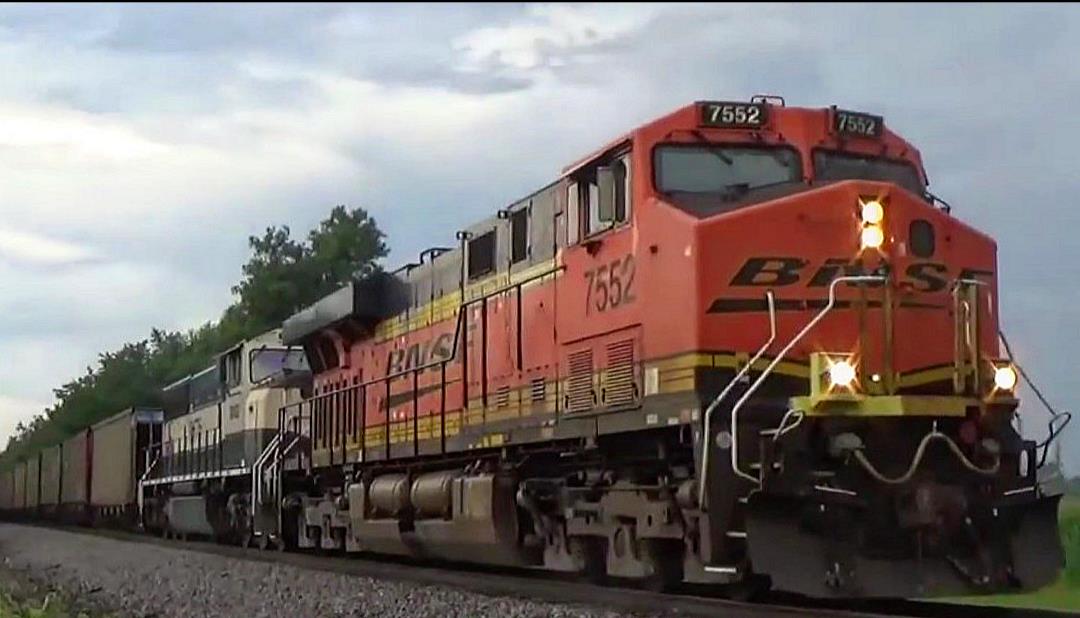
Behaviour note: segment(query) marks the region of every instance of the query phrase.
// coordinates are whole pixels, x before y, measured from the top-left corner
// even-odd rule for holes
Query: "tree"
[[[312,262],[319,284],[316,290],[316,299],[334,291],[353,278],[362,278],[372,275],[378,268],[377,260],[387,256],[388,250],[384,242],[385,237],[372,218],[362,209],[347,210],[339,205],[333,209],[329,217],[309,234],[309,258]]]
[[[19,423],[0,458],[5,463],[27,456],[125,408],[140,405],[159,406],[161,387],[207,367],[218,354],[243,340],[279,326],[289,316],[337,289],[351,278],[368,276],[379,269],[378,260],[387,255],[384,234],[365,210],[336,206],[303,243],[292,239],[289,226],[269,226],[261,237],[249,237],[252,255],[242,267],[243,279],[232,288],[238,299],[224,311],[219,320],[182,333],[153,328],[148,338],[99,355],[95,366],[86,368],[86,373],[53,390],[57,402],[27,424]]]
[[[239,296],[238,310],[244,317],[248,326],[254,329],[249,335],[280,325],[284,319],[342,286],[351,278],[368,276],[378,269],[377,261],[388,253],[383,233],[367,212],[360,208],[349,210],[339,205],[310,233],[305,244],[291,239],[289,227],[268,227],[262,237],[250,237],[249,242],[253,255],[242,269],[244,278],[232,291]]]

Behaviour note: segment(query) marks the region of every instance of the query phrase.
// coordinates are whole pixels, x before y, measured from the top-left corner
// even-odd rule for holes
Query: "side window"
[[[239,385],[241,381],[241,350],[237,349],[227,354],[224,360],[225,364],[224,380],[227,388],[233,388]]]
[[[580,191],[585,199],[582,206],[587,214],[585,218],[587,222],[587,227],[584,231],[586,237],[607,229],[608,223],[601,220],[599,204],[600,190],[596,180],[595,171],[590,179],[583,181]]]
[[[468,241],[468,279],[474,279],[491,272],[495,271],[495,229]]]
[[[568,223],[571,245],[578,240],[604,231],[629,221],[632,210],[630,157],[628,153],[605,163],[586,168],[576,174],[569,189],[567,205],[570,216]]]
[[[510,216],[511,238],[511,263],[514,264],[526,260],[528,256],[529,236],[529,208],[522,208],[522,209],[512,212]]]
[[[578,194],[578,184],[575,182],[571,182],[568,187],[567,194],[566,210],[567,214],[567,244],[572,245],[576,244],[580,237],[580,204]]]
[[[631,186],[630,157],[627,153],[612,163],[612,169],[614,178],[615,200],[615,222],[620,223],[629,221],[631,213],[631,197],[632,193]]]

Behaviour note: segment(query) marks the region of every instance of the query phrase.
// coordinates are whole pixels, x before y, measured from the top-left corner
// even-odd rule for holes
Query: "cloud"
[[[32,265],[61,265],[70,264],[90,259],[95,254],[92,250],[75,244],[38,235],[0,227],[0,259],[6,259]]]
[[[11,397],[0,394],[0,437],[3,441],[0,447],[6,446],[8,437],[14,434],[16,426],[21,422],[26,422],[35,414],[40,414],[45,406],[44,401]]]

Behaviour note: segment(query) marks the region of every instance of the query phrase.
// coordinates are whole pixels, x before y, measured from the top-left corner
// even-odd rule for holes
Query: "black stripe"
[[[706,313],[725,313],[768,312],[768,301],[763,298],[750,299],[740,298],[718,298],[710,306]],[[812,309],[824,309],[828,304],[827,299],[775,299],[774,304],[777,311],[804,311]],[[944,305],[911,301],[901,301],[900,306],[904,308],[929,309],[945,309]],[[838,300],[833,305],[835,309],[848,309],[855,305],[854,301]],[[871,300],[866,302],[868,309],[881,308],[882,301]]]

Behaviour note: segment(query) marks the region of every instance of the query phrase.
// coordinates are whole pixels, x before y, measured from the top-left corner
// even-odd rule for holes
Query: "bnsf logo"
[[[444,333],[433,339],[415,343],[406,348],[391,350],[388,355],[387,363],[389,373],[399,373],[441,360],[449,359],[452,354],[453,335],[449,333]]]
[[[816,268],[808,268],[812,264],[807,260],[794,257],[753,257],[746,261],[730,282],[730,286],[741,286],[784,287],[804,282],[807,288],[826,288],[836,277],[868,274],[861,263],[842,258],[830,258]],[[914,290],[924,292],[937,292],[947,289],[951,280],[947,265],[935,262],[915,262],[906,267],[903,281],[909,283]],[[958,279],[973,279],[983,276],[992,276],[994,271],[966,268],[959,272]]]

